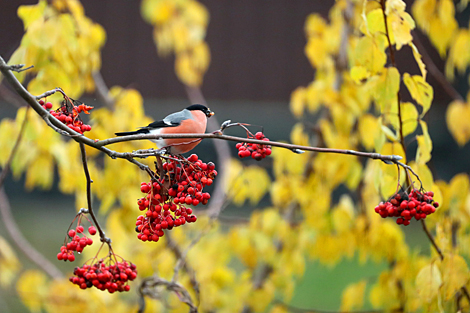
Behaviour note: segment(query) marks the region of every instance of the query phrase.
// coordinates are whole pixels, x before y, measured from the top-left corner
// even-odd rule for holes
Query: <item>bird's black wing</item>
[[[153,129],[167,127],[174,127],[179,125],[181,123],[176,123],[166,122],[163,120],[159,120],[161,121],[155,121],[151,123],[145,127],[142,128],[147,129]]]

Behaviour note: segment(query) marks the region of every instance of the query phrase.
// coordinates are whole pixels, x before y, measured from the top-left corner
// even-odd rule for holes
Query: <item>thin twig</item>
[[[91,183],[93,182],[90,176],[89,169],[88,169],[86,153],[84,144],[80,142],[80,144],[79,142],[82,159],[82,161],[87,183],[87,203],[88,207],[87,212],[92,218],[98,231],[100,236],[100,240],[107,243],[110,249],[111,249],[111,239],[107,237],[106,236],[104,231],[95,215],[94,211],[92,207],[91,190]]]
[[[381,0],[380,2],[381,4],[383,16],[385,27],[385,33],[388,43],[390,55],[391,64],[396,68],[397,68],[395,60],[395,52],[393,46],[392,46],[389,32],[387,20],[387,16],[385,12],[386,8],[385,0]],[[404,140],[403,127],[401,107],[401,99],[400,90],[398,90],[397,95],[398,114],[399,126],[400,142],[402,147],[405,154],[406,156],[406,146]]]
[[[422,218],[421,222],[423,229],[425,232],[428,238],[431,242],[433,246],[438,254],[442,262],[443,259],[444,261],[444,256],[441,250],[437,244],[436,243],[433,237],[428,230],[424,220]]]
[[[34,65],[29,66],[29,67],[24,68],[25,64],[14,64],[16,65],[11,65],[9,66],[9,70],[12,71],[19,73],[30,69],[34,67]]]
[[[94,147],[103,147],[112,144],[136,140],[162,139],[177,138],[191,138],[214,139],[225,140],[239,142],[252,143],[266,145],[283,148],[293,151],[296,153],[303,153],[300,151],[310,151],[326,153],[345,154],[381,160],[384,161],[389,161],[393,163],[402,159],[402,156],[392,155],[382,155],[378,153],[372,153],[341,149],[326,148],[298,145],[285,143],[274,141],[266,141],[249,138],[238,137],[221,134],[218,132],[207,134],[162,134],[158,135],[148,134],[141,134],[118,137],[95,141],[92,145]]]
[[[139,304],[139,308],[138,312],[144,312],[145,308],[145,301],[144,297],[147,296],[154,299],[159,299],[163,298],[161,295],[161,291],[159,287],[164,287],[168,290],[173,292],[177,295],[180,300],[189,306],[189,313],[197,313],[198,311],[197,307],[193,303],[190,296],[189,292],[180,284],[176,282],[172,281],[168,281],[157,276],[147,278],[143,279],[139,289],[139,293],[141,297]]]
[[[172,279],[173,282],[176,282],[177,276],[181,267],[188,274],[192,288],[194,289],[197,298],[197,302],[199,302],[200,294],[199,282],[197,281],[195,271],[185,260],[188,250],[182,252],[177,243],[173,239],[170,233],[168,231],[166,235],[168,249],[169,248],[173,253],[178,261],[174,269],[174,275]],[[192,247],[191,243],[188,249]]]
[[[72,136],[74,140],[95,148],[107,154],[112,158],[118,158],[129,159],[128,154],[120,153],[103,147],[110,144],[134,140],[138,140],[164,138],[207,138],[269,145],[289,149],[296,153],[301,153],[304,151],[311,151],[327,153],[347,154],[381,160],[387,162],[395,163],[403,157],[393,155],[389,156],[381,155],[377,153],[369,153],[350,150],[335,149],[296,145],[272,141],[263,141],[254,139],[223,135],[220,131],[209,134],[173,134],[155,135],[143,134],[118,137],[102,140],[93,140],[71,129],[54,117],[37,102],[35,97],[30,94],[11,72],[10,68],[0,55],[0,70],[8,81],[22,98],[26,100],[29,105],[44,119],[49,119],[50,123],[56,127]],[[56,91],[63,92],[61,90]]]

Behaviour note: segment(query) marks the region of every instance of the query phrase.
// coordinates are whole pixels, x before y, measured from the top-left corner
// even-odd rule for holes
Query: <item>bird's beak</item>
[[[216,112],[210,111],[209,111],[207,115],[208,118],[212,117],[215,113]]]

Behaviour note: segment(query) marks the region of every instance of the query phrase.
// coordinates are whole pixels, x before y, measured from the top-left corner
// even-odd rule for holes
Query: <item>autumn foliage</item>
[[[41,0],[35,5],[19,6],[18,13],[26,32],[7,64],[35,65],[32,69],[14,74],[34,97],[60,86],[62,91],[39,98],[40,114],[21,106],[15,119],[3,119],[0,124],[0,164],[5,172],[9,167],[14,178],[25,177],[25,189],[50,189],[57,169],[59,192],[75,195],[79,223],[63,227],[63,234],[57,234],[55,262],[74,262],[67,274],[53,275],[42,268],[25,269],[6,238],[0,237],[0,287],[15,290],[29,311],[66,312],[72,305],[77,312],[161,312],[274,312],[289,312],[291,301],[311,260],[333,268],[345,259],[386,264],[379,276],[365,277],[345,287],[337,308],[342,311],[369,309],[391,312],[446,312],[470,309],[469,280],[470,179],[467,173],[456,174],[450,181],[435,180],[430,165],[433,147],[426,116],[434,108],[434,87],[429,82],[431,61],[416,40],[416,31],[424,33],[445,63],[443,83],[453,99],[445,111],[448,129],[460,147],[470,141],[470,103],[451,86],[454,80],[465,76],[470,65],[470,29],[457,24],[458,11],[452,0],[416,0],[410,8],[401,0],[360,1],[340,0],[333,3],[327,19],[313,12],[305,19],[305,52],[314,72],[314,79],[292,91],[289,108],[298,122],[292,127],[290,143],[300,146],[367,152],[362,154],[312,152],[241,141],[235,146],[239,154],[217,170],[212,160],[200,160],[196,154],[189,157],[153,154],[145,157],[111,158],[104,148],[87,145],[49,121],[54,117],[71,130],[97,141],[114,137],[115,132],[148,124],[152,119],[145,115],[142,96],[137,90],[114,86],[105,92],[113,105],[93,108],[74,99],[96,91],[95,76],[101,67],[101,51],[107,35],[103,27],[88,19],[79,0]],[[154,39],[160,56],[174,54],[176,75],[182,83],[195,89],[201,86],[211,58],[205,36],[209,21],[209,10],[197,0],[144,0],[141,4],[142,18],[154,27]],[[264,196],[271,203],[252,212],[248,220],[227,227],[218,219],[223,206],[206,210],[200,207],[215,200],[204,188],[214,184],[225,186],[223,197],[237,206],[257,205]],[[429,249],[422,251],[409,247],[404,228],[422,232],[429,242]],[[118,152],[148,151],[148,141],[134,140],[107,145]],[[416,64],[416,71],[396,67],[397,52]],[[272,170],[246,163],[248,157],[262,162],[272,161]],[[268,141],[269,129],[246,138]],[[377,154],[398,156],[393,162],[378,158]],[[83,124],[81,116],[90,112],[90,125]],[[458,5],[465,9],[467,1],[461,1]],[[2,65],[2,72],[12,69]],[[92,205],[99,216],[92,215]]]

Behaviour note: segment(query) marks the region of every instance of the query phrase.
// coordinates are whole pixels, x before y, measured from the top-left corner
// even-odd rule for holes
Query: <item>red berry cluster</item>
[[[250,143],[237,143],[235,147],[239,150],[238,155],[241,158],[249,157],[251,155],[252,158],[259,161],[267,156],[271,155],[271,146],[267,145]],[[254,136],[248,134],[248,139],[254,139],[266,141],[270,140],[261,132],[257,132]]]
[[[41,99],[39,103],[44,109],[49,110],[50,114],[55,117],[70,128],[81,134],[87,131],[91,131],[91,126],[83,123],[79,117],[79,113],[83,112],[88,115],[90,110],[94,108],[92,106],[88,106],[82,103],[78,105],[75,104],[76,100],[73,105],[66,105],[67,101],[63,101],[61,107],[56,110],[52,110],[52,102],[45,102]]]
[[[60,260],[73,262],[75,259],[74,251],[81,253],[85,247],[93,244],[93,240],[85,235],[84,234],[84,227],[81,225],[79,225],[81,215],[80,215],[78,224],[75,229],[70,229],[63,245],[61,246],[60,251],[57,255],[57,259]],[[97,231],[94,226],[90,226],[88,229],[89,234],[93,236]],[[84,235],[81,237],[78,235],[80,234]],[[70,242],[67,240],[70,239]]]
[[[133,264],[123,260],[121,261],[113,260],[110,255],[109,260],[111,262],[106,262],[102,259],[91,265],[86,264],[81,267],[76,267],[73,272],[74,276],[69,278],[70,282],[77,285],[82,289],[94,287],[102,291],[106,290],[110,293],[128,291],[131,289],[127,282],[134,280],[137,276],[136,266]]]
[[[207,192],[203,192],[204,186],[210,186],[217,175],[214,163],[205,163],[195,154],[193,154],[187,159],[182,158],[169,160],[161,165],[161,169],[157,169],[154,174],[156,179],[148,183],[145,182],[141,183],[141,192],[146,193],[145,197],[138,199],[137,202],[141,211],[147,210],[144,215],[140,215],[137,219],[136,224],[136,230],[138,239],[145,241],[152,241],[157,242],[164,234],[164,229],[168,230],[185,224],[194,222],[198,219],[193,213],[193,209],[187,206],[189,205],[196,206],[200,204],[206,205],[211,195]]]
[[[381,215],[382,218],[391,217],[398,217],[396,221],[397,224],[402,224],[406,226],[410,224],[410,220],[414,217],[416,220],[425,219],[427,215],[434,213],[439,204],[433,200],[434,193],[431,191],[425,192],[421,192],[417,190],[413,190],[410,194],[404,193],[398,193],[394,195],[385,203],[381,202],[378,206],[375,207],[375,212]]]

